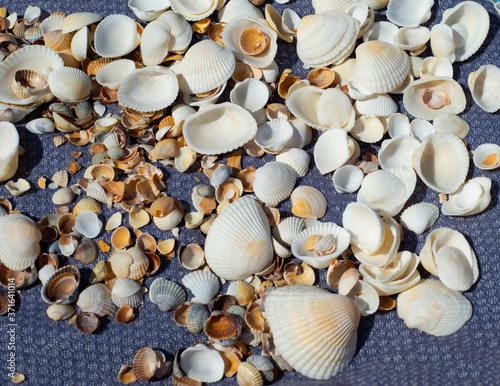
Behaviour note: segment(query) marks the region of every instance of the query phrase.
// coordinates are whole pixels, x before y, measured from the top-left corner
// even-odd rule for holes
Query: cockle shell
[[[430,38],[430,31],[427,27],[419,26],[420,27],[410,28],[405,27],[400,29],[394,37],[393,42],[396,46],[404,50],[414,50],[420,48],[428,42]]]
[[[269,90],[265,83],[253,78],[249,78],[241,82],[237,83],[231,92],[230,95],[231,102],[244,108],[249,112],[253,113],[265,106],[269,98]]]
[[[346,165],[337,169],[334,173],[332,178],[334,186],[337,192],[342,193],[353,193],[360,188],[364,177],[364,173],[359,167],[352,165]]]
[[[222,379],[224,375],[224,361],[220,354],[217,350],[209,348],[203,344],[198,344],[195,346],[189,348],[181,352],[180,359],[180,366],[189,378],[201,383],[202,382],[216,382]]]
[[[125,251],[114,251],[109,260],[112,269],[117,278],[125,277],[135,280],[141,279],[147,272],[149,265],[149,260],[139,247],[133,247]]]
[[[422,234],[434,224],[439,216],[439,209],[436,205],[429,203],[418,203],[409,207],[401,214],[400,221],[403,226],[409,230],[418,234]]]
[[[424,77],[430,75],[436,76],[440,76],[453,77],[453,67],[451,63],[447,58],[428,57],[423,60],[421,64],[420,77]]]
[[[197,152],[203,154],[221,154],[233,150],[251,140],[255,135],[257,131],[257,126],[255,120],[250,113],[241,107],[230,103],[223,103],[202,109],[197,113],[191,115],[184,121],[183,132],[187,145]],[[234,131],[235,124],[238,128],[238,132]]]
[[[48,81],[51,92],[60,100],[64,102],[77,102],[85,99],[89,96],[92,86],[91,78],[84,72],[78,69],[70,67],[62,67],[51,72],[48,77]]]
[[[77,13],[71,14],[65,17],[62,21],[61,29],[63,34],[66,34],[71,32],[76,31],[88,25],[96,23],[104,18],[100,15],[95,13],[84,12]]]
[[[429,19],[431,9],[434,4],[434,0],[423,0],[417,3],[415,3],[410,0],[393,0],[389,2],[386,13],[388,20],[395,24],[405,27],[416,27]]]
[[[191,42],[193,33],[193,29],[191,25],[180,15],[172,11],[168,11],[163,13],[162,13],[158,19],[168,24],[169,28],[170,38],[169,47],[169,51],[176,53],[184,52],[189,46]]]
[[[257,198],[263,202],[268,206],[277,206],[282,201],[288,198],[292,191],[298,176],[296,172],[289,165],[279,162],[270,162],[257,169],[255,173],[255,179],[253,183],[254,192]]]
[[[118,278],[115,283],[111,292],[111,298],[114,304],[119,308],[125,305],[128,305],[134,308],[138,307],[142,304],[143,300],[143,295],[140,283],[131,279],[127,278]]]
[[[373,143],[377,142],[381,140],[384,134],[385,130],[384,126],[380,120],[376,115],[369,115],[365,116],[362,116],[356,120],[354,126],[350,132],[353,137],[360,141],[367,143]]]
[[[349,160],[352,155],[346,131],[339,129],[330,129],[323,133],[319,138],[314,148],[314,161],[321,174],[326,174],[339,168],[345,164]]]
[[[402,135],[390,140],[386,140],[382,142],[382,145],[379,151],[378,157],[380,165],[383,169],[388,169],[399,166],[408,166],[412,167],[412,155],[415,150],[419,148],[420,142],[416,139],[408,135]]]
[[[244,16],[255,20],[264,18],[262,12],[248,0],[230,0],[218,13],[218,18],[219,22],[224,23],[229,23],[233,19],[237,17]]]
[[[254,140],[256,144],[268,152],[277,152],[283,150],[286,144],[291,138],[293,134],[293,128],[286,119],[273,119],[259,127],[255,136]]]
[[[154,20],[159,17],[162,13],[170,7],[170,0],[129,0],[128,5],[132,10],[138,18],[144,21],[150,21]]]
[[[356,332],[360,317],[358,306],[350,299],[341,295],[333,294],[324,289],[311,286],[297,285],[291,285],[275,289],[267,294],[264,301],[265,316],[270,325],[274,343],[276,349],[295,370],[308,377],[316,379],[326,379],[330,378],[347,367],[355,352],[357,336]],[[308,318],[300,318],[303,314],[308,314]]]
[[[199,0],[194,2],[190,0],[170,0],[170,4],[172,8],[172,10],[181,15],[188,21],[197,21],[205,18],[211,15],[216,9],[218,1],[214,0]]]
[[[62,30],[62,21],[64,20],[65,16],[66,15],[62,15],[52,14],[51,15],[42,21],[39,27],[42,34],[43,35],[44,35],[48,32],[54,31],[57,30]]]
[[[182,279],[182,284],[189,289],[190,289],[194,296],[190,301],[194,303],[199,303],[203,304],[208,305],[218,292],[219,290],[219,281],[217,277],[209,271],[196,270],[186,275]]]
[[[483,170],[492,170],[498,168],[500,165],[500,147],[496,144],[490,143],[486,143],[478,146],[475,150],[473,154],[473,161],[476,167]]]
[[[153,303],[157,304],[161,311],[165,312],[174,310],[181,305],[186,301],[186,296],[185,292],[180,285],[163,277],[161,277],[154,280],[149,289],[149,295],[150,299]]]
[[[93,284],[81,292],[79,296],[76,305],[84,312],[90,312],[102,317],[107,315],[112,316],[116,315],[117,308],[111,300],[111,294],[108,288],[103,284]]]
[[[472,96],[475,102],[484,110],[490,113],[493,113],[500,109],[500,70],[498,67],[491,65],[484,65],[474,72],[469,75],[468,84]]]
[[[272,263],[273,251],[270,234],[269,223],[267,217],[257,201],[250,197],[244,196],[229,205],[214,221],[208,232],[205,247],[205,258],[209,266],[218,276],[228,280],[234,280],[243,279],[254,273],[261,272]]]
[[[420,141],[423,141],[425,137],[436,132],[433,127],[432,123],[428,121],[419,119],[415,119],[411,122],[410,127],[410,131],[412,136],[413,136]]]
[[[139,45],[141,37],[136,24],[135,21],[127,16],[119,14],[114,14],[106,17],[97,26],[94,36],[94,44],[96,52],[102,57],[109,58],[114,58],[126,55],[135,49]]]
[[[273,237],[277,239],[279,243],[284,244],[282,245],[290,246],[295,236],[305,229],[306,225],[305,220],[295,217],[288,217],[280,221],[280,222],[277,226],[273,228]]]
[[[97,72],[96,77],[96,81],[100,84],[114,90],[118,90],[123,80],[136,68],[135,64],[132,60],[126,59],[120,59],[122,60],[117,60],[105,65]]]
[[[327,204],[325,196],[316,188],[309,186],[299,186],[291,193],[292,209],[292,213],[298,217],[305,218],[313,217],[317,219],[321,218],[326,214]]]
[[[295,170],[299,177],[304,177],[307,173],[309,169],[309,164],[310,158],[308,153],[301,149],[293,148],[282,152],[276,156],[276,161],[284,163],[289,165]]]
[[[384,117],[389,116],[394,113],[398,111],[398,106],[396,102],[391,98],[389,94],[384,93],[380,94],[374,94],[366,98],[358,99],[355,104],[355,107],[358,113],[362,115],[374,115],[380,117]]]
[[[331,129],[339,128],[349,132],[354,125],[354,112],[350,101],[346,94],[337,88],[332,88],[324,91],[324,92],[320,97],[316,107],[318,120],[321,126]]]
[[[351,233],[351,244],[369,253],[374,253],[379,250],[385,237],[386,227],[377,213],[364,204],[358,203],[350,203],[347,206],[343,214],[343,227]]]
[[[15,175],[18,166],[19,140],[19,135],[15,126],[9,122],[0,122],[0,135],[2,139],[0,146],[0,182],[5,181],[11,178]]]
[[[75,222],[75,227],[77,228],[78,232],[85,236],[89,238],[95,238],[100,232],[102,228],[102,223],[94,212],[89,211],[80,212],[76,217]]]
[[[45,283],[42,288],[42,298],[46,303],[53,304],[69,304],[74,302],[77,296],[80,277],[79,271],[76,267],[69,265],[61,268],[54,272],[54,273]]]
[[[489,205],[491,201],[491,180],[486,177],[476,177],[476,178],[469,180],[454,193],[449,195],[448,200],[443,203],[442,210],[443,214],[450,216],[468,216],[477,214],[483,212]]]
[[[404,320],[406,325],[411,328],[415,328],[435,336],[444,336],[453,334],[461,328],[469,319],[472,313],[472,305],[463,295],[456,291],[451,290],[446,287],[438,280],[428,279],[424,279],[414,287],[400,294],[397,299],[397,308],[398,316]]]
[[[466,121],[454,114],[441,114],[436,117],[433,122],[433,127],[436,132],[440,132],[453,134],[463,139],[467,136],[470,130],[470,125]]]
[[[54,125],[53,121],[47,118],[40,118],[32,120],[26,124],[26,129],[35,134],[45,134],[54,132]]]
[[[85,60],[87,56],[87,51],[89,40],[89,32],[87,27],[83,27],[74,35],[71,41],[71,53],[76,61],[81,62]]]
[[[75,313],[75,309],[74,306],[70,305],[56,304],[52,304],[52,305],[48,307],[46,312],[48,317],[53,320],[56,321],[64,320],[68,319]]]

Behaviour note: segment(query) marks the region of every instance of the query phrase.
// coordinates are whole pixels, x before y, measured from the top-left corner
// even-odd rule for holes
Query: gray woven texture
[[[378,312],[374,315],[362,318],[358,331],[358,350],[348,368],[329,381],[312,381],[296,373],[282,373],[277,383],[284,384],[346,385],[425,384],[498,384],[500,317],[500,278],[498,185],[500,180],[498,172],[479,171],[471,162],[469,177],[486,176],[492,179],[492,203],[485,212],[472,217],[452,218],[441,215],[433,228],[447,226],[462,232],[472,245],[478,257],[481,274],[477,283],[464,295],[472,302],[474,310],[471,320],[459,331],[451,336],[437,338],[406,327],[396,312]],[[17,355],[16,370],[26,374],[28,385],[117,385],[116,374],[122,364],[131,364],[135,353],[141,348],[147,346],[162,350],[171,358],[180,347],[188,347],[197,341],[206,341],[204,334],[192,334],[172,321],[172,313],[161,313],[147,296],[138,317],[132,324],[120,325],[113,320],[105,321],[96,333],[84,336],[68,323],[51,321],[45,314],[47,306],[40,298],[41,284],[37,283],[22,291],[17,300]],[[26,152],[20,159],[17,175],[30,181],[32,188],[27,194],[13,199],[15,208],[37,220],[54,211],[55,207],[51,202],[51,191],[39,189],[36,182],[40,175],[51,177],[53,172],[67,167],[73,149],[84,152],[79,161],[84,167],[90,164],[89,147],[78,148],[68,143],[57,149],[52,142],[54,135],[37,136],[28,132],[22,123],[18,125],[22,145]],[[467,108],[462,116],[471,126],[471,132],[466,139],[471,150],[486,142],[500,143],[498,114],[488,114],[473,103],[467,85],[468,74],[484,64],[500,65],[499,49],[499,19],[490,2],[480,1],[489,12],[491,24],[487,40],[471,59],[454,65],[455,77],[464,89],[467,99]],[[22,14],[28,5],[38,5],[43,9],[45,18],[49,12],[62,10],[66,12],[89,11],[104,15],[121,13],[133,16],[125,1],[51,1],[12,0],[2,3],[11,12]],[[357,198],[354,194],[340,195],[334,191],[330,175],[321,176],[311,161],[311,170],[298,184],[315,186],[326,195],[329,207],[324,220],[341,224],[341,217],[346,205]],[[182,174],[172,169],[163,168],[167,185],[166,193],[181,201],[189,212],[193,210],[190,200],[191,188],[198,184],[194,177],[200,177],[203,184],[209,180],[194,167]],[[295,42],[291,44],[280,41],[277,59],[281,72],[288,67],[303,78],[307,73],[295,54]],[[0,356],[2,364],[0,384],[8,384],[6,365],[7,352],[6,317],[0,317]],[[186,272],[175,259],[170,262],[163,261],[158,275],[179,281]],[[429,231],[419,237],[405,230],[403,242],[400,249],[419,252]],[[422,201],[438,204],[438,195],[420,182],[409,204]],[[440,21],[444,9],[459,3],[451,0],[435,0],[432,19],[425,25],[430,27]],[[189,230],[181,228],[180,245],[196,242],[203,244],[203,238],[198,230]],[[295,10],[302,16],[313,12],[310,1],[292,0],[287,6]],[[62,263],[76,264],[82,271],[82,289],[86,286],[89,273],[94,264],[85,267],[73,258],[62,258]],[[264,160],[244,157],[243,166],[259,166],[275,158],[267,155]],[[159,239],[172,237],[170,233],[150,226],[143,229]],[[289,215],[291,206],[289,200],[281,205],[282,217]],[[70,178],[74,184],[84,175],[82,171]],[[236,384],[236,379],[223,379],[219,384]],[[378,146],[364,146],[362,150],[376,152]],[[106,210],[100,219],[104,222],[113,212]],[[109,242],[110,231],[97,237]],[[10,197],[6,188],[1,184],[0,193]],[[281,11],[285,6],[268,1]],[[165,378],[158,383],[170,383],[170,378]],[[376,16],[378,20],[384,19],[383,12]],[[108,258],[100,253],[98,261]],[[154,277],[144,281],[147,287]],[[324,287],[324,276],[319,282]]]

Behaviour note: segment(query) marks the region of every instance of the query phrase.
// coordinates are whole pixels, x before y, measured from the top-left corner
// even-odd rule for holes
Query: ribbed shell
[[[354,119],[351,126],[350,122],[353,110],[349,97],[341,90],[336,88],[330,88],[325,91],[318,100],[317,111],[318,120],[321,126],[331,129],[342,129],[349,131],[354,124]]]
[[[151,301],[159,306],[160,310],[164,312],[170,311],[175,309],[181,305],[186,301],[186,296],[185,292],[180,285],[163,277],[161,277],[154,280],[149,289],[149,296]]]
[[[182,17],[176,13],[172,11],[167,11],[162,14],[158,19],[168,24],[171,37],[169,51],[174,52],[181,52],[187,49],[192,40],[193,30],[192,26]]]
[[[289,246],[291,245],[295,236],[306,228],[306,224],[305,220],[297,217],[288,217],[280,221],[280,222],[277,226],[273,228],[273,237],[275,238],[282,244]]]
[[[219,280],[214,274],[209,271],[198,270],[190,273],[186,275],[182,278],[182,284],[189,289],[190,289],[194,296],[190,301],[194,303],[199,303],[207,305],[215,296],[219,290]]]
[[[214,221],[208,232],[205,245],[205,258],[209,266],[218,276],[228,280],[244,279],[250,275],[262,271],[271,264],[273,256],[273,250],[268,219],[258,202],[251,197],[245,196],[230,204]]]
[[[303,218],[314,217],[318,219],[322,218],[326,214],[327,204],[326,198],[321,191],[313,187],[304,185],[296,188],[291,194],[292,208],[292,213],[299,217]]]
[[[88,312],[93,313],[99,316],[106,316],[104,315],[114,316],[117,310],[117,308],[111,300],[111,294],[107,287],[103,284],[95,284],[88,287],[80,293],[76,304],[80,308],[82,312]]]
[[[195,21],[200,20],[209,16],[215,11],[218,3],[218,1],[214,0],[199,0],[195,1],[189,0],[170,0],[170,4],[173,10],[177,13],[183,16],[186,20],[191,21]]]
[[[307,173],[309,169],[309,163],[310,159],[309,154],[305,151],[301,149],[296,148],[292,148],[292,149],[285,151],[280,154],[276,156],[276,161],[284,163],[292,167],[298,175],[300,177],[304,177]]]
[[[343,129],[330,129],[323,133],[319,138],[314,148],[314,160],[317,167],[321,174],[326,174],[339,168],[347,162],[351,156],[347,134]]]
[[[71,14],[67,16],[63,19],[61,26],[63,35],[64,34],[74,31],[78,30],[81,28],[99,21],[104,17],[96,13],[84,12],[77,13]]]
[[[418,203],[409,207],[401,214],[400,221],[405,228],[418,234],[421,234],[431,227],[436,221],[439,216],[439,209],[436,205],[429,203]]]
[[[230,0],[218,13],[218,18],[219,22],[223,22],[227,23],[236,17],[244,16],[253,19],[260,19],[264,18],[264,17],[261,11],[247,0]]]
[[[49,86],[52,93],[60,100],[64,102],[73,102],[82,100],[88,97],[92,87],[92,83],[90,77],[84,72],[78,69],[71,67],[62,67],[50,73],[48,79]]]
[[[265,316],[270,325],[276,349],[295,370],[308,377],[315,379],[329,379],[347,367],[356,350],[357,332],[360,317],[359,308],[352,300],[341,295],[332,294],[327,290],[312,286],[290,285],[272,290],[264,300]]]
[[[161,20],[156,20],[151,22],[145,27],[141,37],[141,44],[140,44],[142,60],[145,66],[154,66],[160,64],[168,54],[171,40],[169,25]]]
[[[254,192],[257,198],[269,206],[275,206],[290,196],[298,176],[291,166],[280,162],[270,162],[259,168],[255,173],[255,179],[253,183]]]
[[[111,294],[111,298],[113,302],[117,307],[121,307],[125,305],[129,305],[134,308],[138,307],[142,302],[142,298],[141,285],[137,282],[133,280],[126,278],[119,278],[115,283],[112,290]]]

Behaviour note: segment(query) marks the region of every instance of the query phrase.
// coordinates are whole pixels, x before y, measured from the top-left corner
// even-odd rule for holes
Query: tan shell
[[[292,213],[297,216],[303,218],[314,217],[320,219],[326,214],[327,204],[325,196],[317,189],[309,186],[300,186],[293,191],[291,195],[292,207]]]
[[[239,46],[242,51],[246,54],[252,56],[257,55],[261,53],[266,49],[270,42],[270,38],[265,33],[260,30],[256,28],[249,28],[242,31],[240,35]]]

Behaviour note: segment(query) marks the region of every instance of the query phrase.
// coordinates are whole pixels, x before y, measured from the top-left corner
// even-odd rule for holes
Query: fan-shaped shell
[[[188,274],[182,278],[182,284],[192,291],[191,292],[195,295],[190,301],[194,303],[199,303],[203,304],[208,305],[218,292],[219,290],[219,280],[214,274],[209,271],[204,271],[198,270]]]
[[[469,75],[468,84],[474,101],[484,110],[490,113],[493,113],[500,109],[500,70],[498,67],[491,65],[484,65],[474,72]]]
[[[318,120],[321,126],[331,129],[339,128],[349,132],[354,125],[354,112],[350,101],[348,97],[344,92],[337,88],[331,88],[326,90],[320,97],[317,104],[316,109]]]
[[[281,220],[277,226],[273,228],[273,237],[277,239],[279,243],[287,246],[291,245],[295,236],[305,229],[306,225],[306,220],[295,217],[288,217]]]
[[[314,9],[317,14],[330,10],[347,11],[352,4],[356,2],[355,0],[312,0],[312,5]]]
[[[332,178],[334,186],[337,192],[342,193],[353,193],[360,188],[362,182],[364,177],[364,173],[359,167],[352,165],[346,165],[341,167],[335,171]]]
[[[118,278],[115,283],[111,292],[111,297],[113,302],[117,307],[121,307],[125,305],[128,305],[134,308],[138,307],[142,302],[143,295],[141,290],[141,286],[138,282],[128,278]]]
[[[186,301],[186,296],[185,292],[180,285],[163,277],[161,277],[154,280],[149,289],[149,295],[150,299],[153,303],[157,304],[161,311],[165,312],[174,310],[181,305]]]
[[[78,69],[71,67],[62,67],[51,72],[48,77],[48,81],[51,92],[60,100],[64,102],[74,102],[84,100],[89,96],[92,86],[92,82],[89,76],[84,72]]]
[[[429,19],[429,14],[431,9],[434,4],[434,0],[423,0],[416,3],[409,0],[393,0],[389,2],[386,13],[388,20],[397,25],[405,27],[416,27]]]
[[[352,154],[349,145],[347,134],[343,129],[330,129],[323,133],[319,138],[314,148],[314,160],[317,167],[321,174],[326,174],[337,169],[345,164],[350,158]]]
[[[243,16],[247,17],[251,19],[263,19],[264,17],[261,11],[248,0],[230,0],[218,13],[218,18],[219,22],[224,23],[229,23],[233,19],[237,17]]]
[[[191,42],[193,33],[193,29],[191,25],[181,16],[173,11],[167,11],[160,15],[159,20],[163,21],[168,24],[169,28],[170,38],[170,44],[169,51],[175,52],[184,52],[188,47]]]
[[[351,244],[369,253],[374,253],[378,251],[384,239],[386,230],[381,218],[377,214],[377,213],[365,205],[360,203],[350,203],[347,206],[343,214],[343,227],[351,233]]]
[[[94,44],[96,52],[102,57],[109,58],[114,58],[126,55],[135,49],[140,43],[141,36],[139,32],[135,21],[127,16],[119,14],[114,14],[108,16],[101,21],[97,27],[94,36]]]
[[[240,106],[252,113],[264,107],[269,98],[269,89],[265,83],[253,78],[248,78],[241,82],[237,83],[230,94],[231,102]]]
[[[360,141],[367,143],[373,143],[377,142],[381,140],[384,134],[385,130],[384,126],[380,120],[376,115],[370,115],[366,116],[362,116],[356,120],[355,124],[350,133],[355,138]]]
[[[277,152],[282,150],[293,135],[293,128],[286,119],[273,119],[258,128],[254,141],[257,145],[269,152]]]
[[[217,0],[199,0],[195,1],[189,0],[170,0],[170,4],[173,10],[177,13],[183,16],[186,20],[191,21],[197,21],[205,18],[211,15],[216,9],[218,2]]]
[[[46,303],[53,304],[55,303],[60,304],[68,304],[73,303],[77,295],[80,276],[79,270],[75,267],[71,265],[60,268],[54,273],[45,283],[42,288],[42,298]]]
[[[62,21],[61,27],[63,35],[71,32],[76,31],[88,25],[96,23],[104,18],[100,15],[95,13],[84,12],[77,13],[71,14],[65,17]]]
[[[273,251],[270,234],[269,223],[267,217],[257,201],[250,197],[244,196],[230,204],[214,221],[208,232],[205,247],[205,258],[209,266],[218,276],[228,280],[234,280],[243,279],[254,273],[261,272],[272,263]]]
[[[289,165],[295,170],[299,177],[304,177],[307,173],[309,169],[309,163],[310,159],[309,154],[305,151],[301,149],[295,148],[291,149],[283,152],[276,156],[276,161],[284,163]]]
[[[76,303],[82,312],[89,312],[102,317],[107,315],[112,316],[116,315],[117,308],[111,300],[111,294],[108,288],[103,284],[93,284],[81,292]]]
[[[270,162],[259,168],[255,173],[255,179],[253,183],[254,192],[257,198],[269,206],[275,206],[290,196],[298,176],[296,172],[289,165],[279,162]]]
[[[120,59],[107,64],[100,68],[96,75],[96,81],[100,84],[114,90],[118,90],[123,80],[136,68],[135,64],[132,60],[126,59]]]
[[[420,26],[413,28],[401,28],[398,32],[394,37],[393,42],[396,46],[404,50],[414,50],[420,48],[428,42],[430,38],[430,30],[426,27]]]
[[[0,146],[0,181],[5,181],[13,177],[17,171],[18,163],[19,135],[15,126],[9,122],[0,122],[0,135],[2,139]]]
[[[383,141],[381,148],[379,151],[378,157],[380,165],[383,169],[388,169],[399,166],[408,166],[412,167],[412,155],[415,150],[419,148],[420,142],[416,139],[408,135],[403,135],[390,140]]]
[[[305,218],[313,217],[319,219],[323,217],[326,213],[327,203],[325,196],[316,188],[309,186],[299,186],[291,193],[292,209],[292,213],[298,217]]]
[[[358,306],[350,299],[341,295],[333,294],[324,289],[311,286],[295,285],[290,285],[275,289],[268,294],[264,300],[265,316],[270,325],[276,349],[295,370],[308,377],[316,379],[326,379],[330,378],[347,367],[355,352],[357,336],[356,332],[360,317]],[[299,317],[308,314],[307,318]]]
[[[441,114],[434,119],[433,123],[433,127],[436,132],[440,132],[453,134],[463,139],[467,136],[470,130],[470,125],[466,121],[454,114]]]
[[[380,117],[384,117],[389,116],[394,113],[398,111],[398,106],[396,102],[391,98],[389,94],[384,93],[382,94],[374,94],[365,99],[358,99],[355,104],[355,107],[359,114],[366,115],[374,115]]]
[[[224,375],[224,361],[220,354],[217,350],[211,349],[202,344],[197,344],[196,346],[188,348],[181,353],[180,358],[180,366],[189,378],[199,382],[216,382],[222,379]]]
[[[429,203],[418,203],[413,205],[408,208],[401,214],[400,221],[403,226],[409,230],[418,234],[421,234],[431,227],[436,222],[439,215],[439,209],[436,205]]]
[[[102,223],[94,212],[89,211],[85,211],[80,213],[76,216],[75,222],[75,226],[79,233],[80,233],[86,237],[91,238],[95,238],[100,232],[102,228]]]

